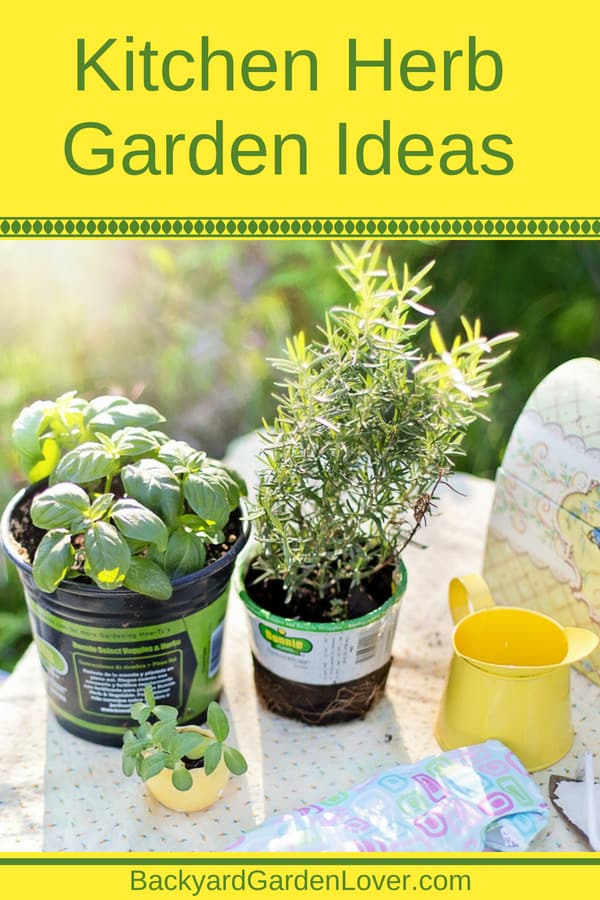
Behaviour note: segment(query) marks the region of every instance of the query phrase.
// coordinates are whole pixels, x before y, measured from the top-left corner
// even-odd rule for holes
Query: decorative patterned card
[[[549,374],[533,392],[515,426],[496,480],[496,493],[490,521],[484,564],[484,574],[496,602],[505,605],[521,605],[550,615],[566,626],[588,627],[600,634],[600,361],[582,358],[569,361]],[[577,666],[596,682],[600,684],[600,649]]]

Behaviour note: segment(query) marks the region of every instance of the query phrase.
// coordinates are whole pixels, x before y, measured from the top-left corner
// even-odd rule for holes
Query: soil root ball
[[[254,675],[257,691],[262,704],[271,712],[312,725],[325,725],[343,722],[364,717],[368,711],[383,695],[391,660],[379,669],[361,678],[338,685],[308,685],[290,681],[274,674],[263,666],[254,658]]]

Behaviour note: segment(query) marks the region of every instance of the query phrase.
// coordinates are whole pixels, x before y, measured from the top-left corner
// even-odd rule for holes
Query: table
[[[441,495],[438,508],[418,538],[428,547],[410,546],[404,556],[409,575],[393,651],[393,660],[386,695],[364,720],[322,728],[308,726],[270,714],[259,705],[254,689],[244,610],[236,597],[230,599],[224,648],[224,704],[232,722],[232,738],[249,760],[248,775],[231,780],[225,794],[213,808],[197,814],[171,813],[150,798],[139,781],[121,776],[119,750],[91,744],[66,733],[47,712],[40,665],[31,646],[13,674],[0,687],[0,851],[173,852],[220,851],[266,817],[327,797],[365,779],[374,772],[440,752],[432,732],[450,654],[451,622],[445,598],[450,577],[481,570],[484,541],[493,494],[493,482],[458,473]],[[576,738],[571,752],[550,771],[574,777],[585,749],[599,750],[600,720],[599,688],[579,674],[572,672],[572,698]],[[533,851],[580,851],[589,849],[553,810],[548,828],[530,846]],[[255,469],[256,438],[248,435],[231,445],[227,460],[252,481]],[[549,770],[532,776],[547,796]]]

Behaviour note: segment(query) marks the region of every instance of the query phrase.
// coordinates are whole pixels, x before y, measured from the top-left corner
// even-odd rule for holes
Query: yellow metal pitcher
[[[452,639],[454,651],[435,728],[435,735],[441,747],[445,750],[476,743],[493,738],[501,740],[516,754],[530,772],[545,768],[562,758],[570,749],[573,738],[570,696],[570,664],[581,660],[596,648],[599,638],[588,629],[564,627],[548,616],[521,607],[495,606],[485,581],[477,574],[451,580],[449,591],[450,612],[456,625]]]

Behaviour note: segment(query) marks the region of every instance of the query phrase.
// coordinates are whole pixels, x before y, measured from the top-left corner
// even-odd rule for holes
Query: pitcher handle
[[[493,606],[494,604],[488,585],[481,575],[471,574],[452,579],[449,585],[449,606],[451,615],[455,625],[471,613],[484,608]]]

